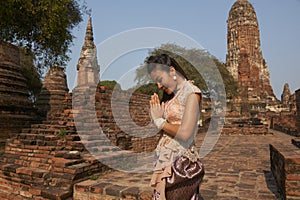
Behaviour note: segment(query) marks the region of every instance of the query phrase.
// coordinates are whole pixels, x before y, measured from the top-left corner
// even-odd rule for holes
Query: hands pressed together
[[[151,96],[151,100],[149,101],[150,105],[150,111],[151,117],[154,122],[154,123],[158,129],[162,129],[164,124],[166,121],[167,120],[163,118],[163,116],[165,105],[163,101],[161,105],[157,94],[155,93]]]

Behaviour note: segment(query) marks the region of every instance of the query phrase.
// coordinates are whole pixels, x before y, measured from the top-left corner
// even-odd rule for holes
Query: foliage
[[[153,83],[148,83],[144,85],[140,85],[130,89],[131,90],[133,90],[135,92],[145,94],[152,94],[157,93],[161,98],[162,96],[163,91],[158,89],[157,84]]]
[[[34,66],[33,62],[34,58],[34,55],[29,51],[23,48],[19,48],[20,50],[20,65],[23,76],[25,77],[27,86],[29,90],[30,99],[33,103],[36,101],[37,97],[40,92],[42,87],[41,74]]]
[[[2,40],[31,50],[35,56],[35,61],[36,67],[41,68],[48,67],[52,65],[59,65],[63,66],[69,59],[68,55],[70,46],[74,37],[71,33],[71,30],[81,22],[83,14],[88,11],[85,6],[85,2],[78,2],[74,0],[0,0],[0,40]]]
[[[91,181],[92,180],[96,180],[100,178],[100,175],[94,175],[94,174],[90,176]]]
[[[114,89],[121,89],[121,87],[119,83],[118,83],[114,80],[103,80],[105,81],[100,81],[100,86],[105,86],[110,88],[112,89],[116,88]]]
[[[65,129],[61,129],[56,135],[62,137],[66,135],[67,135],[67,131]]]
[[[219,70],[223,80],[226,92],[226,97],[229,98],[237,97],[239,94],[239,88],[237,83],[234,79],[232,75],[230,75],[230,74],[226,68],[225,64],[220,62],[219,60],[215,59],[214,60],[214,61]]]
[[[205,50],[199,49],[187,49],[174,44],[163,44],[158,48],[149,53],[150,55],[154,55],[162,53],[166,53],[172,56],[179,64],[183,69],[187,76],[189,80],[193,80],[195,85],[199,87],[206,96],[210,96],[210,90],[215,89],[216,91],[220,91],[219,89],[224,83],[226,92],[226,94],[219,94],[222,95],[230,95],[231,97],[237,95],[237,84],[227,70],[224,63],[222,63],[217,59]],[[137,81],[138,86],[146,85],[151,82],[150,78],[144,65],[136,70],[136,74],[135,81]],[[148,91],[146,90],[139,90],[143,93],[149,94]],[[209,80],[224,80],[221,82],[214,82]],[[149,92],[153,92],[150,90],[149,88]]]

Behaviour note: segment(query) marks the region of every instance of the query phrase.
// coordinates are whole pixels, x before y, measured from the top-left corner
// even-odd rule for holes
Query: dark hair
[[[147,65],[147,69],[149,74],[159,65],[164,65],[170,67],[172,66],[180,75],[187,79],[187,77],[185,73],[181,67],[180,66],[175,59],[166,54],[159,54],[157,55],[153,55],[147,58],[145,62]],[[160,69],[167,71],[168,73],[170,69],[171,68],[166,68],[164,67]]]
[[[186,79],[187,79],[187,77],[185,73],[176,60],[167,54],[163,53],[163,54],[152,55],[146,58],[145,62],[147,65],[147,69],[149,74],[151,74],[151,73],[156,67],[164,65],[169,67],[161,67],[160,69],[164,70],[168,72],[170,71],[170,67],[172,66],[179,74],[180,75]],[[163,92],[163,96],[162,97],[161,102],[165,102],[173,98],[174,97],[174,93],[170,94],[168,94],[165,92]]]

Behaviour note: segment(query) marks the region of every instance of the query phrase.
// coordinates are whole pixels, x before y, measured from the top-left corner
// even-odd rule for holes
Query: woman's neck
[[[177,81],[176,87],[175,89],[176,93],[180,88],[180,86],[186,79],[180,76],[179,76],[176,81]]]

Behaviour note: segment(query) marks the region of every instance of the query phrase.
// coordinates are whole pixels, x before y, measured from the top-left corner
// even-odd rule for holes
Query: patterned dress
[[[150,185],[154,188],[153,199],[156,200],[194,200],[199,199],[199,187],[204,175],[204,169],[199,156],[198,152],[195,147],[192,137],[187,143],[171,137],[166,134],[163,134],[156,148],[156,160],[154,166],[155,166]],[[200,89],[192,84],[191,82],[186,80],[177,87],[178,88],[177,92],[173,98],[165,104],[164,118],[170,123],[175,124],[180,124],[183,117],[186,101],[188,96],[193,93],[201,93]]]

